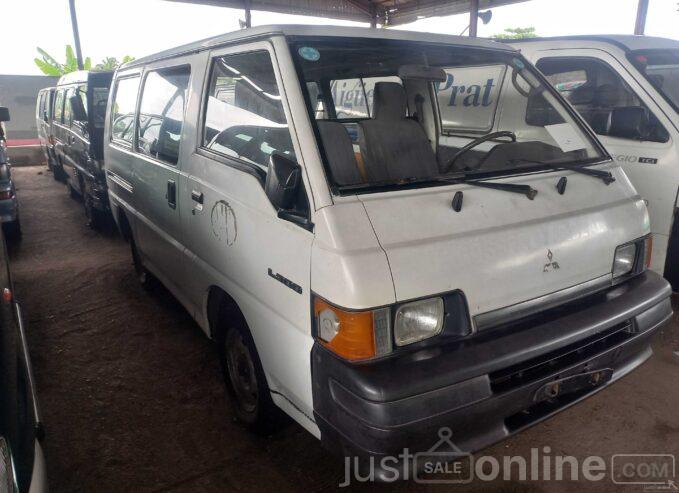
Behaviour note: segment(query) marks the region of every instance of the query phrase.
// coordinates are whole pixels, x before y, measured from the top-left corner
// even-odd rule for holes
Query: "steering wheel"
[[[498,138],[506,137],[510,138],[512,142],[516,142],[516,134],[511,131],[498,131],[487,134],[472,141],[467,144],[456,152],[454,156],[450,160],[445,167],[443,172],[446,173],[450,170],[456,161],[464,154],[484,142]]]

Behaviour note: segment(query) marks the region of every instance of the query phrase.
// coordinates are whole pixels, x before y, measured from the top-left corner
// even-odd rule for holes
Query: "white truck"
[[[534,39],[514,44],[528,57],[589,124],[616,162],[620,164],[648,206],[653,237],[652,269],[666,277],[672,284],[675,291],[679,290],[679,227],[676,223],[679,185],[679,41],[654,37],[625,35],[600,35]]]

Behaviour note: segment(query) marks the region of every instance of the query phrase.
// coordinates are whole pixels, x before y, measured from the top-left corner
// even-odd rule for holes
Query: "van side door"
[[[182,198],[182,219],[184,226],[190,275],[186,279],[187,290],[196,309],[195,317],[207,331],[207,295],[211,287],[220,287],[234,299],[243,313],[256,345],[275,402],[305,426],[313,428],[310,373],[311,328],[310,291],[310,255],[314,236],[311,231],[279,217],[263,188],[272,154],[277,154],[296,161],[303,167],[300,147],[282,77],[283,69],[270,42],[262,41],[239,46],[217,49],[210,53],[202,100],[192,105],[191,120],[198,122],[197,139],[189,164],[186,189]],[[308,184],[305,180],[305,197],[311,203]],[[285,66],[288,74],[295,74],[291,62]]]
[[[143,257],[144,264],[182,301],[183,256],[184,252],[180,205],[183,198],[179,192],[183,182],[180,157],[183,125],[192,65],[186,61],[174,59],[146,68],[142,78],[137,117],[134,169],[135,202],[138,213],[137,230],[137,245]]]
[[[535,56],[536,65],[589,124],[617,163],[621,165],[640,195],[646,200],[651,218],[651,229],[654,239],[651,267],[662,275],[664,269],[667,246],[674,215],[674,206],[679,184],[679,155],[677,151],[675,129],[656,103],[613,55],[598,49],[575,48],[571,49],[538,51]]]

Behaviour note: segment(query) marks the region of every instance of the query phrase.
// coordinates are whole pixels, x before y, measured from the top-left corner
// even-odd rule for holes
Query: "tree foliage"
[[[67,44],[65,52],[66,57],[64,63],[60,63],[52,56],[40,47],[37,48],[40,58],[35,57],[34,62],[43,73],[50,76],[60,76],[78,70],[77,59],[74,53],[73,47]],[[83,62],[83,70],[114,70],[121,64],[134,60],[134,57],[129,56],[125,56],[121,62],[116,57],[108,57],[103,60],[93,68],[91,58],[87,57]]]
[[[496,34],[490,37],[497,39],[518,39],[533,38],[537,37],[536,31],[534,27],[518,27],[516,28],[506,28],[503,33]]]

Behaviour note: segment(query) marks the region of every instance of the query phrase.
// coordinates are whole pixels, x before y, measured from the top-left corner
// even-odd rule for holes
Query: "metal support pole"
[[[649,4],[649,0],[638,0],[638,6],[635,26],[634,35],[644,35],[645,29],[647,14]]]
[[[470,14],[469,37],[477,37],[478,18],[479,6],[479,0],[470,0]]]
[[[250,29],[251,25],[251,15],[250,0],[244,0],[245,20],[245,27]]]
[[[79,70],[83,70],[83,60],[81,48],[77,19],[75,7],[75,0],[69,0],[70,13],[75,47],[77,61],[77,65]]]

